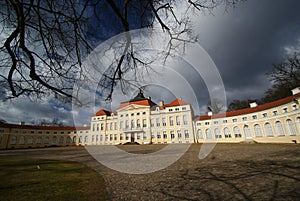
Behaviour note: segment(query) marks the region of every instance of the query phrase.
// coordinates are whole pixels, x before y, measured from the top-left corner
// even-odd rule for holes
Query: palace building
[[[157,104],[152,101],[150,97],[145,98],[141,90],[136,97],[126,102],[121,103],[119,107],[116,111],[108,111],[101,109],[91,118],[91,126],[79,127],[64,126],[60,127],[23,125],[0,123],[0,149],[45,147],[50,146],[66,146],[113,145],[129,143],[148,144],[194,143],[216,142],[225,143],[242,143],[246,142],[265,143],[295,143],[300,142],[300,88],[295,88],[292,92],[291,96],[269,103],[261,105],[255,103],[251,103],[249,108],[218,114],[209,114],[201,116],[194,116],[193,110],[190,103],[178,98],[166,104],[162,100]]]

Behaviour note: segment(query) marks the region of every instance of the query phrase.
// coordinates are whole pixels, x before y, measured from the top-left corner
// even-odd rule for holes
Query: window
[[[31,135],[28,139],[28,144],[33,144],[34,143],[34,139]]]
[[[117,122],[115,122],[114,125],[114,130],[117,130]]]
[[[120,131],[123,127],[123,121],[120,121],[119,127]]]
[[[284,132],[282,125],[283,124],[279,121],[276,121],[275,124],[276,135],[279,136],[284,136],[285,135]]]
[[[60,134],[64,134],[63,130]]]
[[[137,133],[137,140],[140,140],[140,133]]]
[[[251,135],[250,127],[247,125],[245,125],[244,128],[245,137],[248,139],[252,138],[252,133]],[[242,136],[240,135],[235,135],[236,138],[240,138]]]
[[[288,129],[289,135],[293,136],[296,135],[296,131],[295,126],[291,119],[287,119],[286,122]]]
[[[160,139],[161,137],[160,132],[157,132],[157,138]]]
[[[247,117],[243,117],[242,119],[243,121],[247,121]]]
[[[171,127],[172,125],[173,127],[174,123],[173,117],[169,117],[169,121]]]
[[[272,128],[270,123],[266,123],[265,126],[266,137],[267,136],[274,136]]]
[[[11,144],[16,144],[17,142],[17,137],[15,136],[14,135],[11,139]]]
[[[279,113],[277,111],[273,111],[273,115],[275,116]]]
[[[267,117],[267,113],[264,113],[262,114],[265,119]]]
[[[76,143],[76,136],[74,136],[72,141],[74,142],[72,143]]]
[[[188,120],[187,115],[183,115],[183,124],[186,125],[188,124]]]
[[[147,139],[147,135],[144,131],[143,135],[143,139],[146,140]]]
[[[154,119],[151,119],[150,121],[151,127],[154,127]]]
[[[174,110],[170,109],[168,110],[171,112]]]
[[[62,136],[60,136],[59,140],[59,144],[63,144],[64,142],[64,137]]]
[[[175,111],[179,111],[179,108],[175,108]]]
[[[123,134],[120,134],[120,140],[123,140]]]
[[[131,134],[126,134],[126,140],[129,140],[131,136]]]
[[[216,139],[221,138],[222,138],[222,136],[219,128],[215,128],[214,133],[215,133],[215,137]]]
[[[178,130],[177,132],[178,138],[182,138],[182,135],[181,130]]]
[[[156,126],[159,127],[160,125],[160,123],[159,118],[156,118]]]
[[[22,136],[20,138],[20,144],[25,144],[25,138],[26,137]]]
[[[165,126],[166,126],[166,120],[163,116],[162,121],[162,125]]]
[[[262,133],[261,126],[259,124],[255,124],[257,125],[254,125],[254,130],[256,138],[257,137],[262,137]]]
[[[167,132],[165,131],[163,131],[163,138],[166,139],[167,139]]]
[[[114,139],[116,142],[117,138],[117,134],[114,134]]]
[[[134,120],[131,120],[131,128],[135,128],[135,124]]]
[[[140,119],[138,119],[137,122],[137,128],[140,128],[141,126]]]
[[[66,144],[70,144],[71,140],[71,138],[72,137],[68,136],[67,135]]]
[[[213,125],[216,125],[220,122],[217,121],[212,122],[215,124]]]
[[[95,138],[93,134],[92,137],[92,142],[94,142]]]
[[[233,128],[234,135],[237,136],[241,135],[240,128],[237,126]],[[231,139],[231,136],[230,137]]]
[[[129,121],[127,119],[125,122],[125,128],[128,129],[129,127]]]
[[[186,109],[186,107],[182,107],[182,110],[185,111]]]
[[[111,133],[110,136],[109,140],[112,141],[113,139],[113,135]]]
[[[151,133],[151,138],[154,139],[155,137],[154,133],[152,131]]]
[[[108,135],[105,135],[105,141],[108,141]]]
[[[237,119],[236,118],[231,120],[234,122],[237,122]]]
[[[197,132],[197,138],[199,139],[203,139],[203,134],[201,129],[198,129]]]
[[[227,120],[223,120],[223,123],[227,123]]]
[[[147,123],[146,119],[143,119],[143,127],[147,127]]]
[[[196,125],[198,126],[201,126],[201,123],[199,122],[198,121]]]
[[[49,144],[49,137],[47,135],[44,139],[44,144]],[[76,142],[76,138],[75,136],[75,140]]]
[[[187,130],[185,130],[185,138],[189,138],[189,131]]]
[[[100,135],[100,141],[103,141],[103,135]],[[96,141],[98,141],[98,134],[96,137]]]
[[[38,131],[38,134],[42,134],[43,132],[42,131]]]
[[[229,128],[227,126],[226,128],[225,126],[224,131],[225,138],[231,138],[231,133]],[[240,133],[238,127],[234,127],[234,134],[235,132]],[[235,129],[238,129],[236,132]]]
[[[141,113],[144,115],[147,113],[145,112]]]
[[[288,109],[287,108],[283,108],[283,112],[286,113],[288,112]]]
[[[104,129],[104,125],[105,124],[101,123],[101,128],[100,128],[102,132]],[[98,128],[97,132],[99,130]]]
[[[174,131],[170,131],[171,139],[174,139],[175,137]]]
[[[205,122],[205,125],[209,125],[210,123],[209,122]]]
[[[212,138],[211,130],[210,129],[206,129],[205,134],[206,132],[206,139],[212,139]]]
[[[53,136],[52,141],[52,145],[55,145],[57,142],[57,137],[55,136]]]
[[[297,105],[292,105],[293,110],[296,110],[297,109]]]
[[[253,119],[257,119],[257,115],[253,115],[252,117]]]
[[[41,144],[42,140],[41,136],[38,136],[37,139],[37,144]]]

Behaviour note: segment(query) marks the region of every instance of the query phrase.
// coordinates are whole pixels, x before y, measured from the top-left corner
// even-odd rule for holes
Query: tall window
[[[151,127],[154,127],[154,119],[151,119],[150,121]]]
[[[298,132],[299,135],[300,131],[300,117],[297,117],[296,121],[296,125]]]
[[[198,139],[203,139],[203,134],[201,129],[198,129],[197,131],[197,135]]]
[[[59,144],[63,144],[64,142],[64,137],[62,136],[60,136],[59,140]]]
[[[169,117],[169,121],[171,127],[172,125],[173,127],[174,123],[173,117]]]
[[[160,125],[160,123],[159,118],[156,118],[156,126],[159,127]]]
[[[105,124],[101,123],[101,131],[104,130],[104,125]]]
[[[176,125],[180,125],[180,116],[176,116]]]
[[[120,121],[119,127],[120,131],[123,127],[123,121]]]
[[[160,132],[157,132],[157,139],[160,139],[161,137]]]
[[[183,124],[186,125],[188,124],[188,120],[187,115],[183,115]]]
[[[140,119],[138,119],[137,122],[137,128],[140,128],[141,126]]]
[[[41,144],[42,140],[41,136],[38,136],[37,139],[37,144]]]
[[[143,139],[146,140],[147,138],[147,133],[145,132],[143,132]]]
[[[266,137],[267,136],[274,136],[272,128],[270,123],[266,123],[265,126]]]
[[[47,135],[44,139],[44,144],[49,144],[49,137]],[[75,141],[76,143],[76,139],[75,137]]]
[[[276,121],[275,123],[276,135],[279,136],[284,136],[285,135],[284,132],[282,125],[283,124],[279,121]]]
[[[262,133],[261,126],[259,124],[255,124],[257,125],[254,125],[254,130],[256,138],[257,137],[262,137]]]
[[[234,133],[234,137],[235,136],[241,135],[241,132],[239,127],[237,126],[233,128]],[[230,137],[231,139],[231,136]]]
[[[88,136],[85,136],[84,141],[84,143],[88,143]]]
[[[28,139],[28,144],[33,144],[34,140],[34,139],[31,135]]]
[[[177,132],[178,138],[182,138],[182,135],[181,130],[178,130]]]
[[[146,119],[143,119],[143,127],[147,127],[147,123]]]
[[[293,136],[296,135],[296,131],[295,126],[291,119],[287,119],[286,122],[288,128],[289,134],[289,135]]]
[[[175,137],[174,131],[170,131],[171,139],[174,139]]]
[[[216,139],[221,138],[222,138],[222,136],[219,128],[215,128],[214,130],[215,136]]]
[[[206,139],[212,139],[212,134],[210,129],[206,129],[205,134],[206,132]]]
[[[20,144],[25,144],[25,138],[26,137],[22,136],[20,138]]]
[[[135,124],[134,120],[131,120],[131,128],[135,128]]]
[[[167,139],[167,132],[165,131],[163,131],[163,138],[166,139]]]
[[[75,143],[76,143],[76,136],[74,136],[72,142]]]
[[[225,126],[224,131],[225,138],[231,138],[231,133],[229,128],[227,126],[226,128]],[[234,133],[237,132],[235,133],[240,133],[239,128],[238,127],[234,127]]]
[[[245,125],[244,128],[244,132],[247,139],[252,138],[252,135],[250,129],[248,125]],[[240,138],[242,136],[240,135],[235,135],[236,138]]]
[[[162,119],[162,125],[165,126],[166,126],[166,118],[164,116]]]
[[[17,137],[15,136],[14,135],[11,139],[11,144],[16,144],[17,142]]]
[[[52,139],[52,143],[54,146],[57,142],[57,137],[55,136],[54,135]]]
[[[126,119],[125,124],[126,129],[130,128],[129,127],[129,121],[127,120]]]
[[[123,134],[120,134],[120,140],[123,140]]]
[[[187,130],[185,130],[185,138],[189,138],[190,136],[189,135],[189,131]]]

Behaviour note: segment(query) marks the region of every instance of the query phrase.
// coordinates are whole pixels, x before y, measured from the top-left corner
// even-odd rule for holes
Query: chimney
[[[151,97],[149,96],[146,98],[149,100],[151,100]]]
[[[207,114],[208,116],[212,116],[213,114],[210,110]]]
[[[255,102],[253,102],[249,104],[250,106],[250,108],[254,108],[258,106],[259,105]]]
[[[292,95],[294,95],[300,93],[300,87],[297,87],[297,88],[290,90],[292,91]]]
[[[159,101],[159,106],[163,106],[164,105],[164,101]]]
[[[22,121],[21,120],[20,125],[25,125],[25,123],[26,122]]]

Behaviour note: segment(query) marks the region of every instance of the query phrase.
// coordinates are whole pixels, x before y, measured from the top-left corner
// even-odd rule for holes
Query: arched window
[[[79,139],[79,143],[82,143],[82,136],[80,136]]]
[[[14,135],[11,139],[11,144],[16,144],[17,142],[17,137],[15,136]]]
[[[68,136],[67,135],[66,144],[70,144],[71,140],[71,138],[72,137]]]
[[[135,128],[135,124],[134,120],[131,120],[131,128]]]
[[[262,133],[261,126],[259,124],[255,124],[257,125],[254,125],[254,130],[256,138],[257,137],[262,137],[263,136]]]
[[[85,136],[84,141],[84,143],[88,143],[88,136]]]
[[[21,144],[25,144],[25,138],[26,137],[22,136],[21,135],[19,143]]]
[[[297,117],[296,121],[296,125],[298,133],[299,135],[300,131],[300,117]]]
[[[203,139],[203,134],[201,129],[198,129],[197,134],[198,139]]]
[[[33,144],[34,140],[34,139],[31,135],[28,139],[28,144]]]
[[[41,136],[38,136],[37,139],[37,144],[41,144],[42,140]]]
[[[284,136],[285,135],[284,132],[282,125],[283,124],[279,121],[276,121],[275,123],[276,135],[279,136]]]
[[[224,131],[225,138],[231,138],[231,135],[230,130],[227,126],[226,128],[225,126]]]
[[[264,125],[265,129],[266,136],[274,136],[272,128],[270,123],[267,123]]]
[[[217,139],[222,138],[222,136],[219,128],[215,128],[214,131],[216,140]]]
[[[251,139],[252,137],[251,131],[249,126],[247,125],[245,125],[244,128],[244,133],[246,137],[246,139]],[[241,138],[241,135],[237,135],[239,136],[235,135],[236,138]]]
[[[291,119],[287,119],[286,122],[288,129],[289,135],[293,136],[296,135],[296,131],[295,126]]]
[[[63,144],[64,142],[64,137],[62,136],[60,136],[59,140],[59,144]]]
[[[206,129],[206,138],[208,139],[212,139],[212,134],[210,129]]]
[[[137,122],[137,128],[140,128],[141,126],[140,119],[138,119]]]
[[[57,137],[55,136],[54,135],[52,139],[52,143],[54,146],[57,142]]]
[[[233,128],[234,136],[241,136],[241,132],[239,127],[237,126],[236,126]]]
[[[44,144],[49,144],[49,137],[47,135],[44,139]]]

